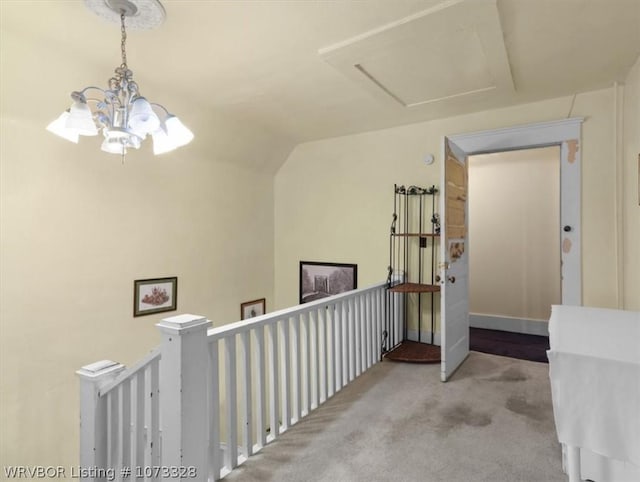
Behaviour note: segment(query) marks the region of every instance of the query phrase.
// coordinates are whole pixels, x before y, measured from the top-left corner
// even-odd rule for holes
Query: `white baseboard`
[[[535,335],[544,336],[549,336],[547,321],[522,318],[507,317],[495,315],[488,315],[469,313],[469,323],[471,327],[488,329]]]
[[[431,331],[421,331],[421,339],[418,338],[418,330],[407,330],[407,336],[408,340],[415,341],[419,341],[423,343],[431,343]],[[434,333],[434,345],[441,346],[440,339],[440,333]]]

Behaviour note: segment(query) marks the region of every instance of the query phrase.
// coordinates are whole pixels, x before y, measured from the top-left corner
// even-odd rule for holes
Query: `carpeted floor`
[[[549,348],[549,340],[548,336],[541,336],[508,332],[504,331],[475,328],[470,328],[470,350],[525,360],[548,363],[546,352]]]
[[[472,352],[448,383],[439,382],[440,366],[386,362],[379,363],[224,479],[231,481],[332,481],[508,482],[565,482],[566,478],[561,469],[561,451],[555,434],[547,364],[543,364]]]

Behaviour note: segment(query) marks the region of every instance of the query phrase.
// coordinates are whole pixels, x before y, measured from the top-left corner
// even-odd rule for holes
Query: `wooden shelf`
[[[405,340],[399,345],[384,355],[386,360],[415,363],[436,363],[441,361],[441,351],[439,346],[421,343],[413,341]]]
[[[429,293],[440,292],[440,285],[433,285],[413,283],[403,283],[394,286],[389,289],[389,291],[400,293]]]
[[[431,237],[435,238],[436,237],[440,237],[440,234],[428,233],[391,233],[392,236],[403,237]]]

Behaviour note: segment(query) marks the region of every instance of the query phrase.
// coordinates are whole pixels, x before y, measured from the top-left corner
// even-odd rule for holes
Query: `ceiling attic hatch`
[[[380,100],[409,108],[422,106],[441,107],[446,104],[479,100],[489,95],[513,92],[514,87],[496,1],[451,0],[331,46],[319,50],[319,56]]]

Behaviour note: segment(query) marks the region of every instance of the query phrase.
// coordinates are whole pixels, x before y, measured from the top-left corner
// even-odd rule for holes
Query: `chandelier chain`
[[[121,11],[120,19],[121,17],[121,45],[122,67],[127,70],[126,45],[126,40],[127,36],[125,26],[125,13]]]

